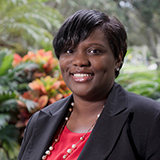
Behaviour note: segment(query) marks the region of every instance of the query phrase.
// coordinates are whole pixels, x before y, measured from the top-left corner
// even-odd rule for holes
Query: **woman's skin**
[[[104,34],[101,29],[97,28],[91,34],[88,38],[81,42],[79,44],[76,48],[71,48],[66,51],[60,55],[60,66],[62,75],[64,80],[73,93],[73,95],[75,106],[73,111],[67,124],[68,129],[73,132],[80,133],[86,132],[94,122],[96,120],[97,116],[102,110],[104,105],[107,98],[108,93],[113,85],[115,78],[115,70],[120,66],[122,59],[122,55],[121,53],[118,59],[115,58],[106,38],[105,39]]]

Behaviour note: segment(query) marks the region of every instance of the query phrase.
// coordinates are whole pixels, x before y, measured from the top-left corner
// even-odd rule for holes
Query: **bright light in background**
[[[122,1],[120,1],[119,4],[121,7],[126,8],[124,7],[128,8],[132,8],[132,7],[131,3]]]

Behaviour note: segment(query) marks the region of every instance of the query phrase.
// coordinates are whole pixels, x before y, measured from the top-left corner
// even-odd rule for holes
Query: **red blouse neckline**
[[[74,150],[67,156],[66,160],[74,160],[72,159],[76,160],[80,154],[89,137],[91,133],[91,131],[87,133],[88,134],[84,133],[78,133],[70,131],[67,127],[68,126],[65,126],[63,131],[60,137],[60,138],[59,142],[55,144],[54,149],[51,153],[52,154],[47,157],[47,160],[64,160],[62,156],[66,154],[68,149],[71,148],[72,145],[77,143],[79,141],[80,137],[81,137],[85,134],[87,135],[85,136],[84,140],[80,142]]]

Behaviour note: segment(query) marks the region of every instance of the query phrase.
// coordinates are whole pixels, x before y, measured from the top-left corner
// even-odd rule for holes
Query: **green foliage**
[[[23,77],[25,74],[22,70],[28,66],[28,68],[30,67],[31,63],[22,64],[14,68],[12,67],[13,55],[12,53],[7,50],[2,50],[0,53],[0,159],[6,160],[11,159],[17,159],[18,152],[20,147],[19,142],[19,132],[17,128],[13,125],[10,124],[14,122],[17,117],[13,115],[17,112],[17,102],[20,92],[27,89],[28,88],[27,83]]]
[[[26,1],[20,0],[1,0],[0,3],[0,46],[5,47],[12,49],[16,52],[23,54],[24,54],[29,50],[33,50],[41,48],[51,49],[53,36],[52,37],[53,32],[59,28],[62,20],[62,16],[61,15],[57,10],[46,5],[44,0],[24,0]]]
[[[5,74],[7,72],[5,71],[9,71],[7,70],[12,67],[13,55],[12,56],[11,52],[9,52],[6,50],[5,50],[1,52],[0,55],[0,68],[1,68],[0,72],[0,76]]]
[[[18,131],[16,128],[10,125],[9,122],[11,120],[12,116],[10,115],[10,111],[15,110],[17,105],[16,101],[16,91],[14,90],[16,86],[14,82],[13,81],[12,82],[13,78],[10,73],[9,70],[12,70],[12,64],[13,56],[9,51],[9,53],[5,50],[0,52],[0,96],[0,157],[4,160],[9,158],[11,159],[16,158],[17,153],[14,153],[18,151],[19,147],[17,140],[15,140],[15,136],[18,140],[18,135],[15,135],[14,133]],[[12,134],[13,132],[13,135],[10,134]]]
[[[0,130],[0,156],[5,158],[8,157],[8,159],[16,159],[19,152],[19,149],[20,147],[18,143],[18,139],[19,133],[16,127],[12,125],[7,125],[1,129]]]
[[[9,121],[10,117],[10,115],[6,114],[1,114],[0,117],[0,130],[5,126],[7,121]]]
[[[8,160],[7,155],[4,149],[5,148],[0,148],[0,159],[3,160]]]
[[[7,50],[3,50],[5,51],[0,52],[1,57],[0,68],[0,80],[1,78],[0,85],[0,94],[1,96],[9,98],[10,97],[12,98],[16,96],[16,92],[18,89],[16,88],[22,88],[22,86],[26,89],[27,83],[26,86],[23,84],[24,85],[19,85],[19,82],[23,82],[24,81],[23,78],[20,77],[23,76],[24,72],[22,72],[22,68],[26,67],[26,64],[21,65],[15,68],[12,67],[13,55],[14,54],[9,53],[9,55]],[[1,97],[0,99],[2,99]]]
[[[7,97],[3,97],[3,100],[0,104],[0,112],[6,112],[13,111],[17,109],[17,99],[10,99],[9,97],[5,98]]]
[[[159,99],[160,91],[160,72],[156,70],[149,71],[145,66],[138,66],[138,67],[126,65],[122,71],[119,76],[116,80],[119,83],[128,91],[131,92],[144,96],[149,97],[153,99],[158,100]]]

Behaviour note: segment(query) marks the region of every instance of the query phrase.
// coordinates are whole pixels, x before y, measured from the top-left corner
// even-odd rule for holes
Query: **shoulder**
[[[120,103],[126,106],[126,111],[128,112],[132,112],[137,119],[141,120],[143,119],[147,121],[147,119],[151,121],[152,121],[157,114],[160,113],[160,103],[150,98],[149,98],[126,91],[121,85],[117,84],[116,83],[115,87],[117,91],[116,92],[115,97],[123,97],[123,99],[117,103]]]
[[[126,91],[127,95],[127,109],[130,113],[131,111],[133,115],[132,123],[135,128],[138,128],[133,130],[139,130],[140,127],[143,130],[147,130],[149,131],[151,129],[152,125],[156,125],[158,128],[158,126],[160,122],[160,103],[152,99],[139,95],[132,93]],[[144,132],[143,134],[145,134]],[[147,132],[146,133],[147,135]]]
[[[113,92],[115,92],[114,97],[114,99],[119,100],[120,98],[118,97],[122,97],[120,102],[126,105],[126,107],[130,110],[137,110],[139,111],[144,110],[153,111],[157,112],[160,111],[160,103],[150,98],[145,97],[140,95],[138,95],[134,93],[126,91],[120,84],[115,83],[114,88],[115,88]],[[112,97],[113,99],[113,96]],[[119,98],[116,98],[117,97]]]
[[[127,92],[127,102],[129,107],[133,109],[138,109],[139,111],[144,110],[154,112],[156,113],[160,111],[160,103],[150,98],[149,98],[139,95],[129,92],[125,91]]]
[[[69,96],[60,100],[57,101],[53,103],[38,111],[33,114],[29,120],[28,124],[26,125],[29,126],[31,127],[29,128],[34,128],[34,123],[38,120],[36,119],[40,116],[40,112],[41,114],[42,112],[49,115],[51,114],[54,115],[52,114],[57,114],[59,112],[65,108],[63,107],[67,107],[67,103],[68,103],[72,100],[72,96],[73,95]]]

